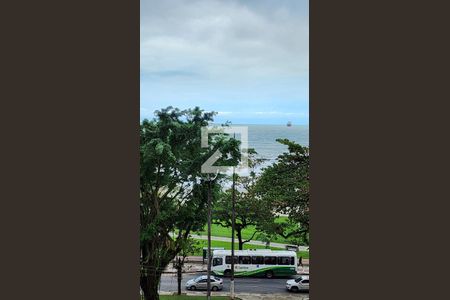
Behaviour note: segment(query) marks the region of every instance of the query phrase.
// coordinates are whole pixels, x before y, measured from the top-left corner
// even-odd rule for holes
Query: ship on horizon
[[[290,121],[287,122],[287,127],[291,127],[292,126],[292,122]]]

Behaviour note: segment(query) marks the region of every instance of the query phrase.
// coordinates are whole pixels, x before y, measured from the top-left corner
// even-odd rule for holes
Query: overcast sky
[[[309,18],[309,1],[299,0],[284,1],[280,0],[185,0],[141,0],[141,94],[140,98],[141,118],[152,118],[154,111],[170,105],[184,109],[196,106],[219,112],[216,122],[232,121],[233,124],[285,124],[289,120],[296,124],[308,124],[309,120]]]

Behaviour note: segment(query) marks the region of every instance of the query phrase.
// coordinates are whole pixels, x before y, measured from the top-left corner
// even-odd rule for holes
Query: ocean
[[[284,139],[285,138],[294,141],[303,146],[309,146],[309,126],[305,125],[293,125],[289,127],[285,125],[235,125],[238,126],[247,126],[248,130],[249,148],[254,148],[258,154],[258,157],[273,161],[281,154],[287,151],[287,146],[277,142],[276,139]]]
[[[277,157],[284,152],[289,151],[287,146],[276,141],[278,139],[288,139],[297,143],[303,146],[309,147],[309,125],[293,125],[289,127],[286,125],[263,125],[233,124],[231,126],[248,127],[248,147],[256,150],[258,159],[259,157],[265,160],[255,169],[256,173],[260,173],[264,167],[266,167],[276,162]],[[234,137],[240,140],[239,134]],[[216,124],[216,126],[220,126],[220,124]]]

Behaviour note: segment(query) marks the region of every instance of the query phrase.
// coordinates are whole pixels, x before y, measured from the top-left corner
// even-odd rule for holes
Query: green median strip
[[[195,296],[179,295],[181,296],[175,295],[161,295],[160,298],[160,300],[204,300],[205,298],[205,296]],[[211,296],[211,299],[218,300],[228,300],[231,298],[227,296]],[[239,298],[235,298],[235,299],[240,300]]]
[[[224,237],[230,237],[231,235],[231,228],[229,227],[224,227],[216,224],[212,224],[211,228],[212,234],[213,236]],[[242,230],[242,235],[243,239],[247,239],[252,237],[255,230],[255,226],[248,226]],[[287,239],[278,236],[273,239],[272,242],[285,243],[289,244],[289,241]],[[287,222],[288,218],[284,216],[280,216],[276,218],[276,223]],[[195,232],[195,234],[203,235],[207,235],[207,231],[205,226],[205,228],[203,231]],[[258,240],[258,234],[257,233],[253,239]]]
[[[198,246],[195,252],[189,254],[189,255],[194,256],[202,256],[203,252],[202,248],[207,246],[207,240],[204,240],[196,239],[197,243],[198,241]],[[213,241],[215,240],[211,241],[211,247],[216,247],[223,248],[226,250],[231,250],[231,242],[219,241]],[[243,248],[245,249],[243,250],[252,249],[265,249],[265,246],[259,245],[254,245],[246,243]],[[307,259],[309,258],[309,251],[298,251],[296,256],[301,257]],[[281,248],[271,247],[270,248],[270,249],[275,250],[285,250]],[[238,243],[235,243],[235,250],[238,250]]]

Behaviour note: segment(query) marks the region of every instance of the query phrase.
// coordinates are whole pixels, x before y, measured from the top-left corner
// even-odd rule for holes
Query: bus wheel
[[[231,277],[231,271],[232,270],[228,269],[224,271],[224,276],[227,277]]]
[[[274,275],[272,271],[267,271],[265,274],[266,278],[270,279],[274,277]]]

